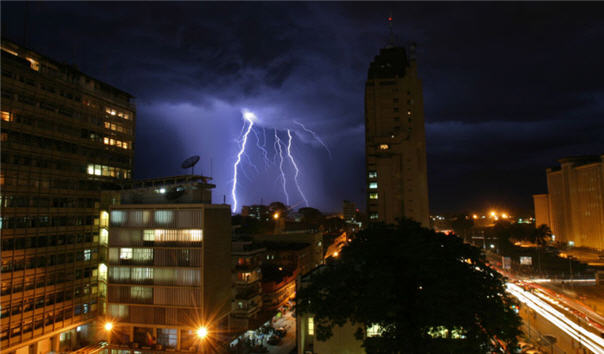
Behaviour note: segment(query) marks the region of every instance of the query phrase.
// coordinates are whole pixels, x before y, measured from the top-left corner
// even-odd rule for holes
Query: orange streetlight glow
[[[104,325],[104,329],[107,331],[111,331],[113,327],[113,323],[111,322],[106,322]]]
[[[200,339],[204,339],[208,335],[208,331],[206,327],[199,327],[197,331],[197,335]]]
[[[276,213],[274,213],[273,217],[275,220],[279,219],[279,215],[280,216],[278,212]]]
[[[478,215],[477,214],[473,214],[472,218],[473,216],[473,219],[478,219]]]

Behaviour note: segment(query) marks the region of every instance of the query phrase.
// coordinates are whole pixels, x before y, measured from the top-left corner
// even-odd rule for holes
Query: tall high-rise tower
[[[424,118],[421,82],[417,74],[417,69],[413,45],[409,49],[409,57],[404,47],[394,46],[392,39],[390,44],[381,50],[370,65],[365,90],[365,102],[367,195],[368,199],[367,210],[370,220],[391,223],[402,217],[414,219],[427,227],[429,223],[429,215]]]

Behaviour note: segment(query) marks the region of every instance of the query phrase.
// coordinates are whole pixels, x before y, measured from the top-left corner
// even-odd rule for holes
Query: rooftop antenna
[[[395,43],[395,37],[393,29],[393,21],[392,12],[390,12],[390,14],[388,18],[389,32],[389,41],[388,46],[390,47],[394,47]]]
[[[195,164],[199,161],[200,157],[201,156],[195,155],[188,158],[182,162],[181,166],[183,169],[190,168],[191,168],[191,175],[195,174],[194,173],[194,168]]]

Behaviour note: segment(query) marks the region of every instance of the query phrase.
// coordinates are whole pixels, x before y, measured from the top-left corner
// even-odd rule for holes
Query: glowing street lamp
[[[203,327],[198,328],[196,333],[197,333],[198,338],[203,340],[204,339],[207,337],[208,333],[208,332],[207,328],[202,326]]]
[[[108,332],[110,332],[113,328],[113,323],[111,322],[106,322],[104,325],[104,329]]]
[[[273,218],[274,220],[278,220],[280,216],[281,215],[277,212],[273,214]]]

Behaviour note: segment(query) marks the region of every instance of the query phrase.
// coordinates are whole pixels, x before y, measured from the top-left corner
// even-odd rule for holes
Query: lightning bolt
[[[307,128],[301,123],[297,121],[294,120],[294,123],[300,126],[304,130],[313,136],[315,139],[317,141],[323,146],[328,153],[330,158],[331,159],[332,159],[332,155],[330,150],[328,147],[320,137],[313,131]]]
[[[309,206],[308,200],[306,198],[299,184],[298,180],[299,170],[291,153],[291,149],[292,139],[291,131],[289,129],[287,130],[288,138],[287,152],[295,171],[294,180],[297,188],[307,207]]]
[[[237,155],[237,159],[234,165],[234,174],[232,190],[232,194],[233,204],[232,210],[234,213],[237,209],[237,198],[236,194],[237,180],[238,166],[242,160],[242,156],[245,151],[248,136],[253,127],[254,121],[253,123],[253,119],[256,116],[251,112],[245,110],[242,112],[244,120],[244,128],[245,126],[245,120],[249,123],[248,127],[243,136],[241,144],[241,149]],[[242,132],[244,130],[242,127]]]
[[[285,174],[283,168],[283,164],[284,160],[282,151],[281,142],[276,129],[274,129],[275,142],[274,144],[276,153],[278,148],[278,153],[280,157],[280,160],[279,167],[281,175],[283,190],[284,193],[286,198],[286,205],[289,205],[289,196],[287,192]]]
[[[266,134],[264,129],[263,127],[264,137],[264,144],[260,146],[260,139],[258,133],[254,129],[253,132],[256,137],[256,145],[263,153],[264,160],[265,164],[265,167],[268,167],[270,164],[270,160],[268,157],[268,152],[265,147],[266,145]]]

